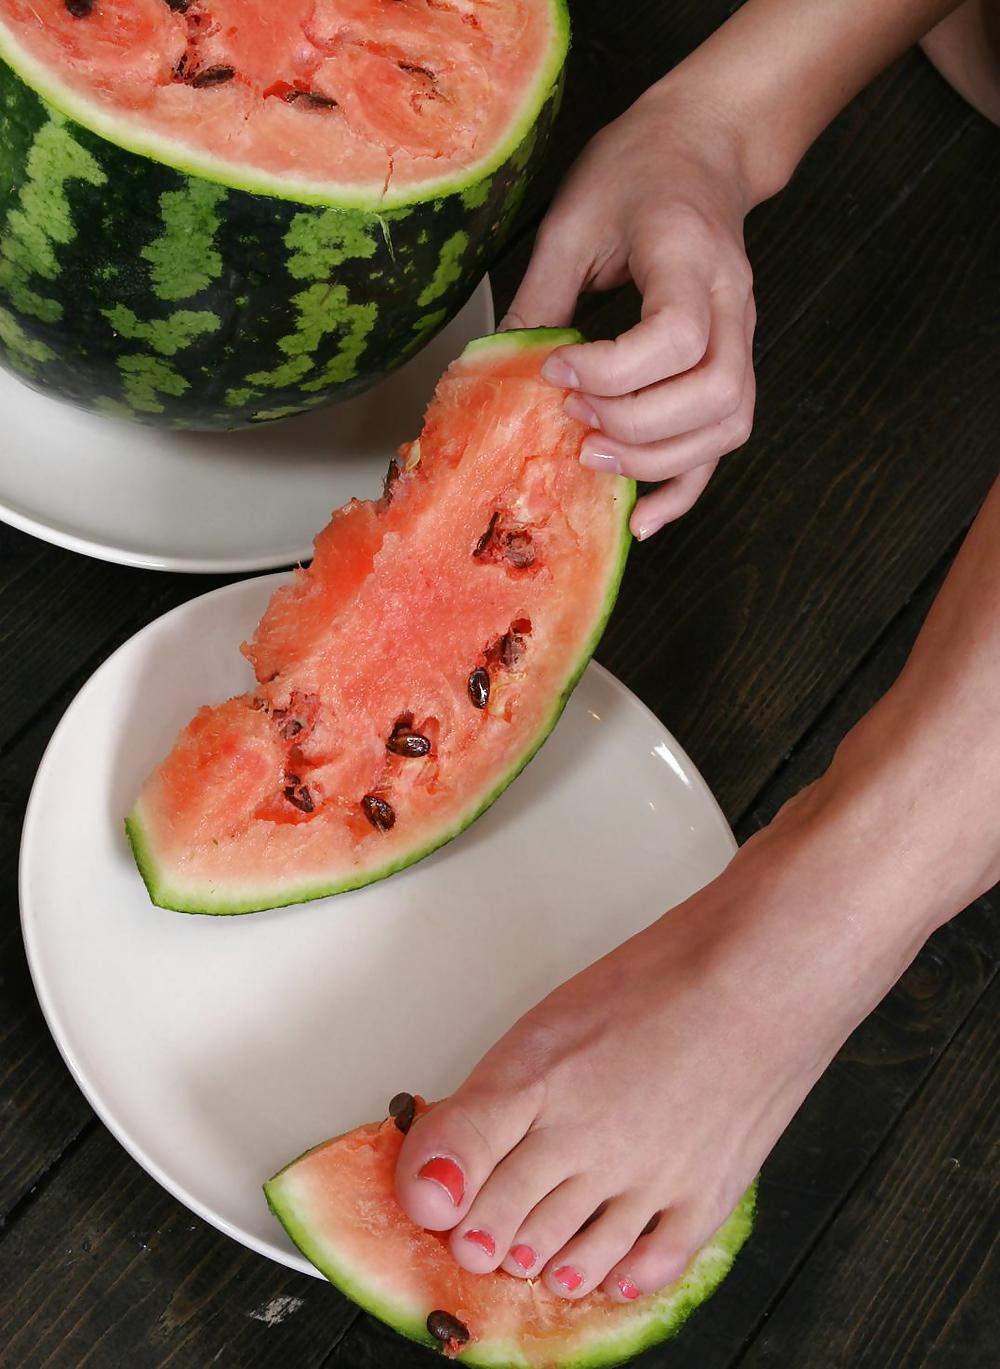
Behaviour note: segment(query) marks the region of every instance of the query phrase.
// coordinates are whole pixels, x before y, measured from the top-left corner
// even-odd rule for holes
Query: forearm
[[[750,0],[702,45],[642,98],[653,102],[689,91],[729,126],[740,145],[748,204],[755,204],[783,187],[810,144],[855,94],[959,4],[961,0]]]

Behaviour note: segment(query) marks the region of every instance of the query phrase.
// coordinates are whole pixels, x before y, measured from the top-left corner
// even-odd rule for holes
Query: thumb
[[[497,327],[497,331],[519,328],[562,327],[572,323],[578,298],[586,282],[589,267],[584,265],[565,232],[546,219],[540,228],[526,272],[508,311]]]

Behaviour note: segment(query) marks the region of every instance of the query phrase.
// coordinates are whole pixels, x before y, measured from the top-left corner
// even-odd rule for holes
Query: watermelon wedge
[[[440,380],[419,440],[402,449],[379,502],[351,501],[316,539],[314,561],[275,593],[246,652],[258,680],[252,692],[198,712],[146,784],[126,823],[133,850],[154,903],[181,911],[226,914],[258,910],[360,887],[417,861],[467,827],[509,785],[550,732],[591,655],[614,603],[630,541],[628,518],[636,493],[632,481],[584,469],[577,459],[586,428],[563,412],[564,393],[541,379],[540,366],[553,347],[580,339],[571,331],[541,330],[500,334],[473,342]]]
[[[558,104],[569,34],[565,0],[178,0],[0,0],[0,361],[35,387],[101,413],[182,428],[228,428],[280,418],[362,390],[418,350],[465,302],[503,238],[543,149]]]
[[[446,1243],[447,1235],[423,1230],[405,1217],[394,1196],[394,1173],[404,1136],[392,1119],[363,1126],[306,1152],[264,1185],[267,1202],[297,1247],[343,1293],[403,1335],[458,1356],[460,1363],[492,1369],[593,1369],[620,1364],[643,1349],[676,1333],[691,1312],[713,1293],[729,1271],[753,1224],[756,1185],[748,1191],[730,1218],[696,1256],[680,1280],[663,1291],[623,1305],[598,1290],[575,1302],[553,1296],[541,1282],[514,1278],[502,1272],[473,1276],[456,1265]]]

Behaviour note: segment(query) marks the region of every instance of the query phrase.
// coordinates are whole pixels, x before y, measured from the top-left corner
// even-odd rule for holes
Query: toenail
[[[418,1177],[433,1182],[443,1189],[456,1207],[460,1204],[464,1195],[465,1180],[462,1170],[455,1161],[447,1157],[438,1156],[428,1160],[418,1172]]]
[[[564,1266],[555,1271],[553,1277],[564,1287],[571,1292],[577,1290],[583,1282],[583,1276],[574,1268],[570,1266]]]
[[[495,1254],[495,1242],[492,1236],[488,1232],[477,1229],[467,1231],[464,1235],[464,1239],[478,1245],[491,1257]]]
[[[639,1290],[628,1277],[623,1277],[617,1281],[617,1286],[623,1297],[630,1300],[636,1299],[639,1295]]]
[[[524,1244],[520,1244],[513,1247],[510,1252],[510,1255],[519,1266],[526,1271],[532,1267],[536,1261],[536,1255],[532,1248]]]

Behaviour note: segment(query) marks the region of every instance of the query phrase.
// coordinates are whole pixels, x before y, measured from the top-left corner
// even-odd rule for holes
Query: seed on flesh
[[[401,61],[396,63],[400,70],[412,74],[423,76],[432,81],[436,79],[434,73],[425,67]]]
[[[165,0],[168,6],[173,12],[184,13],[189,7],[191,0]]]
[[[389,1115],[394,1121],[399,1131],[405,1135],[410,1129],[415,1118],[415,1101],[413,1096],[405,1092],[401,1092],[394,1096],[389,1103]]]
[[[464,1345],[470,1340],[470,1333],[468,1327],[448,1312],[441,1310],[435,1310],[430,1313],[426,1323],[428,1332],[436,1339],[445,1344]]]
[[[400,476],[400,469],[395,459],[391,459],[383,483],[383,498],[387,503],[391,502],[393,495],[395,486]]]
[[[490,693],[490,678],[486,668],[478,667],[473,670],[468,679],[468,693],[471,701],[477,709],[485,709],[488,705]]]
[[[431,744],[428,738],[417,732],[405,731],[394,731],[386,743],[386,749],[394,755],[406,758],[419,758],[427,755],[431,749]]]
[[[206,88],[227,82],[233,79],[236,74],[234,67],[224,65],[219,65],[201,70],[191,78],[189,84],[196,89]]]
[[[309,91],[304,91],[293,89],[285,94],[283,98],[286,103],[297,103],[301,102],[312,108],[328,109],[338,107],[338,101],[330,97]]]
[[[90,16],[93,12],[95,0],[64,0],[66,10],[73,18],[85,18]]]
[[[487,527],[478,540],[473,552],[473,557],[478,559],[483,557],[489,546],[493,538],[499,519],[499,511],[494,511]]]
[[[500,661],[505,668],[511,669],[518,663],[522,656],[524,647],[523,638],[517,633],[512,630],[504,634],[500,641],[499,651]]]
[[[286,800],[303,813],[312,813],[315,807],[313,799],[307,786],[302,783],[297,775],[286,775],[287,784],[283,792]]]
[[[385,800],[375,794],[367,794],[360,802],[365,815],[369,822],[376,830],[384,832],[389,831],[395,824],[395,813],[391,805]]]
[[[503,553],[508,562],[516,569],[522,569],[530,567],[535,562],[535,555],[530,534],[522,530],[517,530],[505,534],[503,540]]]
[[[291,740],[303,730],[303,723],[297,718],[291,717],[284,720],[279,727],[279,735],[285,740]]]

